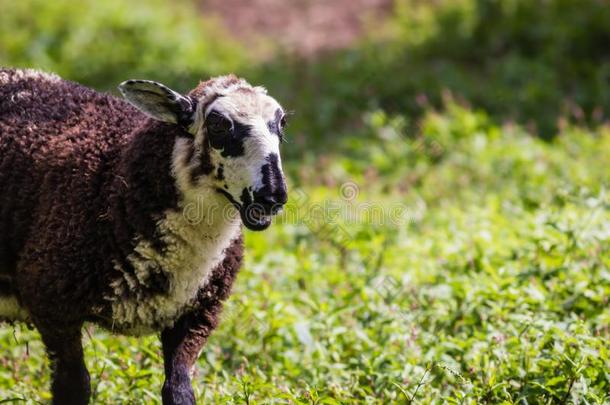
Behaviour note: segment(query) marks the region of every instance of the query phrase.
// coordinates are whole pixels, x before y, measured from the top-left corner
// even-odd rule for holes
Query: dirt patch
[[[388,14],[392,8],[393,0],[200,0],[202,14],[219,17],[233,35],[248,46],[256,46],[265,42],[277,45],[289,52],[295,52],[302,55],[310,55],[321,51],[347,47],[361,36],[366,25]]]

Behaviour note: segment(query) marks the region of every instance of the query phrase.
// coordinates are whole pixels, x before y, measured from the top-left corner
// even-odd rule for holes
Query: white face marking
[[[244,139],[244,149],[246,153],[244,157],[245,163],[249,170],[252,183],[253,189],[257,190],[263,187],[262,170],[262,166],[268,163],[266,158],[272,154],[277,155],[279,161],[280,159],[279,138],[276,134],[272,134],[267,127],[267,122],[274,119],[274,116],[264,121],[260,119],[253,120],[249,123],[252,128],[251,137]]]
[[[243,190],[247,188],[253,192],[260,190],[263,186],[262,167],[270,162],[266,159],[272,155],[276,155],[281,168],[280,149],[280,140],[278,134],[272,133],[268,124],[277,121],[278,113],[283,115],[283,111],[278,102],[265,94],[236,92],[232,94],[219,98],[209,105],[205,112],[204,118],[208,116],[212,111],[232,120],[236,128],[236,137],[242,137],[241,141],[243,152],[236,156],[225,156],[226,151],[222,149],[212,149],[212,159],[215,166],[222,164],[225,178],[224,184],[228,186],[227,190],[235,200],[239,201]],[[248,127],[247,134],[238,133],[239,128]]]

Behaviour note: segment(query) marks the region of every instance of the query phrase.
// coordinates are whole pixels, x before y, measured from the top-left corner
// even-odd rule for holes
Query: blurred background
[[[130,2],[122,0],[0,0],[0,66],[38,68],[116,95],[116,85],[127,78],[153,79],[185,92],[210,76],[233,72],[267,88],[292,113],[282,154],[292,192],[286,212],[267,233],[247,233],[248,257],[221,326],[200,358],[195,380],[198,399],[212,403],[610,403],[609,305],[610,283],[610,0],[153,0]],[[157,403],[163,376],[157,339],[122,338],[91,328],[85,342],[97,403]],[[49,399],[45,356],[36,333],[19,326],[0,328],[0,400],[33,403]]]

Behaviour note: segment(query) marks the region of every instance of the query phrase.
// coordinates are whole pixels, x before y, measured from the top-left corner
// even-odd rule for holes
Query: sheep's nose
[[[268,204],[273,204],[273,205],[277,204],[282,205],[286,204],[287,200],[287,195],[285,191],[281,190],[271,194],[263,197],[263,201]]]
[[[280,191],[272,194],[267,194],[258,196],[255,200],[255,202],[261,205],[264,209],[267,214],[273,215],[280,211],[283,206],[287,201],[287,195],[284,191]]]
[[[260,205],[264,210],[265,214],[272,215],[277,213],[287,201],[287,189],[285,179],[281,170],[279,162],[278,154],[272,153],[266,159],[266,163],[261,167],[262,177],[262,187],[254,192],[254,202]]]

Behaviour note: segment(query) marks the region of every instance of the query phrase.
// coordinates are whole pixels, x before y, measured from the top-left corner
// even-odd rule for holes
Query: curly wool
[[[176,286],[183,282],[165,268],[155,268],[177,246],[167,246],[174,240],[163,231],[177,224],[166,222],[169,217],[179,217],[184,205],[172,174],[172,156],[177,140],[188,135],[180,127],[148,119],[127,102],[51,75],[29,70],[0,69],[0,318],[10,319],[17,317],[33,321],[48,319],[67,324],[91,320],[110,328],[137,334],[166,328],[188,305],[202,285],[189,285],[188,290],[162,314],[127,306],[126,301],[137,305],[150,299],[149,309],[165,305],[167,301],[153,301],[154,297],[176,295]],[[199,273],[210,286],[211,294],[216,287],[222,297],[227,295],[241,259],[242,251],[241,229],[237,226],[214,245],[213,259],[197,258],[208,266]],[[15,306],[16,301],[19,306],[2,312],[3,304]],[[216,314],[208,321],[215,326]],[[195,91],[203,91],[205,82]]]

